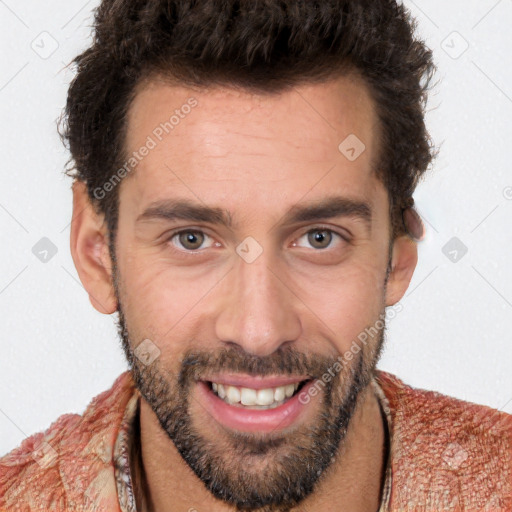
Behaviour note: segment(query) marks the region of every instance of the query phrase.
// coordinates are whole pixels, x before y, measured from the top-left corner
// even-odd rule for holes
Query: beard
[[[349,364],[347,360],[313,353],[307,354],[296,351],[289,346],[280,348],[268,356],[258,356],[249,354],[239,347],[224,348],[215,352],[191,350],[182,353],[178,373],[173,373],[161,363],[161,356],[147,366],[133,353],[134,344],[127,327],[127,321],[121,304],[117,278],[113,280],[118,300],[118,331],[134,382],[143,399],[148,403],[156,416],[162,429],[173,443],[183,459],[214,497],[229,504],[239,511],[276,512],[288,512],[313,492],[322,475],[326,474],[338,455],[342,455],[345,436],[360,397],[371,381],[384,343],[386,325],[384,306],[379,317],[383,326],[369,344],[363,343]],[[193,397],[194,384],[204,376],[223,372],[247,374],[253,376],[278,375],[306,375],[321,382],[322,388],[318,395],[309,400],[318,400],[319,411],[314,421],[302,425],[287,433],[276,431],[263,433],[211,428],[211,422],[198,420],[197,413],[207,414]],[[326,382],[322,378],[338,361],[342,369]]]
[[[384,336],[384,328],[380,332],[377,348],[371,356],[363,345],[350,366],[341,361],[342,369],[325,385],[321,379],[336,362],[336,358],[296,352],[289,348],[281,349],[266,357],[253,356],[237,349],[224,349],[215,354],[210,352],[188,351],[183,356],[178,374],[174,375],[160,364],[160,357],[147,366],[134,355],[121,309],[119,313],[119,329],[124,349],[136,387],[154,412],[161,426],[191,469],[215,497],[232,505],[239,511],[287,512],[311,494],[320,478],[332,464],[339,453],[359,397],[370,383],[380,352]],[[255,375],[308,375],[322,382],[320,410],[313,424],[302,425],[290,433],[258,433],[224,430],[221,436],[205,423],[199,425],[190,410],[201,411],[200,404],[191,397],[192,385],[204,375],[222,371]]]

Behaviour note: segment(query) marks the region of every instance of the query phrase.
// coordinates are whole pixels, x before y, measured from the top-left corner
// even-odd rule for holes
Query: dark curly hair
[[[104,0],[95,11],[92,45],[72,61],[78,70],[69,88],[66,106],[60,118],[59,134],[72,155],[66,166],[66,174],[86,183],[89,197],[97,212],[104,214],[108,226],[111,254],[113,250],[118,217],[118,187],[114,187],[99,200],[94,194],[127,160],[124,147],[127,112],[140,84],[154,76],[164,76],[176,82],[192,86],[227,85],[263,93],[278,93],[301,83],[316,83],[354,71],[365,81],[376,104],[380,138],[377,175],[388,191],[393,239],[404,232],[401,210],[413,204],[412,193],[435,155],[424,121],[424,112],[429,84],[435,69],[431,51],[414,34],[416,23],[404,6],[392,0]]]

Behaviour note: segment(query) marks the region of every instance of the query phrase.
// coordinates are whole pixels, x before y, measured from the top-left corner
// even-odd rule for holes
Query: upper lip
[[[311,378],[307,376],[251,376],[239,374],[220,374],[210,376],[201,380],[229,386],[243,387],[255,389],[260,389],[273,388],[302,382]]]

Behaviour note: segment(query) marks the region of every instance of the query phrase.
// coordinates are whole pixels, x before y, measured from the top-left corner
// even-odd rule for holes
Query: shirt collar
[[[128,402],[121,423],[114,447],[114,471],[120,508],[121,512],[137,512],[133,483],[130,465],[132,453],[136,443],[138,443],[138,432],[136,428],[136,420],[138,419],[140,394],[136,391]]]

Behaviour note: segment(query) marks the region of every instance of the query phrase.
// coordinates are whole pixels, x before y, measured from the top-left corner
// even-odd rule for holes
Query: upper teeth
[[[233,386],[212,382],[212,387],[219,397],[229,404],[235,404],[240,403],[247,406],[275,406],[280,404],[284,399],[292,396],[299,386],[299,382],[273,388],[257,389]]]

